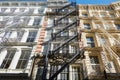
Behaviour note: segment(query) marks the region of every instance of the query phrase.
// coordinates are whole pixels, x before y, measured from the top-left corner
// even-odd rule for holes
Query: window
[[[40,13],[43,13],[44,9],[45,8],[42,8],[38,9],[39,14]]]
[[[11,12],[14,12],[16,9],[17,8],[11,8]]]
[[[55,43],[53,49],[54,49],[60,46],[60,44],[59,43]]]
[[[120,24],[115,24],[115,25],[118,31],[119,29],[120,31]]]
[[[83,18],[84,17],[87,17],[89,15],[86,13],[82,13]]]
[[[20,12],[24,12],[25,10],[25,8],[20,8]]]
[[[22,50],[21,56],[20,57],[16,68],[18,69],[22,69],[26,68],[28,61],[30,56],[31,50]]]
[[[110,25],[109,24],[105,24],[105,29],[108,30],[110,29]]]
[[[57,66],[53,65],[55,66],[51,65],[50,68],[50,77],[54,74],[56,74],[54,73],[58,70],[59,66]],[[57,80],[57,78],[53,79],[56,80]]]
[[[30,31],[26,42],[33,42],[34,41],[37,34],[37,31]]]
[[[9,68],[10,65],[12,61],[15,54],[16,50],[9,50],[11,49],[7,50],[7,54],[0,67],[1,68],[5,69]]]
[[[5,32],[3,40],[8,40],[10,37],[12,33],[13,32]]]
[[[68,36],[69,34],[67,30],[61,32],[61,36]]]
[[[6,12],[4,11],[8,9],[6,8],[1,8],[1,12]]]
[[[98,56],[90,56],[90,60],[92,69],[92,73],[97,75],[98,74],[102,73],[101,72],[99,62]]]
[[[89,23],[85,23],[84,26],[84,28],[90,30],[88,29],[92,29],[91,28]]]
[[[21,3],[21,6],[27,6],[27,3]]]
[[[80,67],[79,66],[76,66],[72,67],[72,80],[80,80]]]
[[[87,46],[90,47],[95,47],[94,41],[93,37],[86,37],[87,42]]]
[[[2,3],[2,6],[9,6],[9,3]]]
[[[77,47],[76,46],[72,46],[71,44],[70,49],[70,53],[77,53]]]
[[[110,15],[109,13],[110,17],[115,17],[114,13],[110,13]]]
[[[103,12],[99,14],[101,14],[101,17],[106,17],[106,13]]]
[[[24,33],[24,31],[20,31],[18,32],[17,33],[18,42],[19,40],[20,42]]]
[[[105,44],[106,42],[104,37],[101,37],[101,43]]]
[[[28,5],[32,6],[36,6],[36,3],[31,3]]]
[[[18,6],[18,3],[12,3],[13,6]]]
[[[41,19],[39,18],[35,18],[34,21],[33,26],[38,26],[40,23]]]
[[[34,8],[29,8],[29,12],[31,15],[34,11]]]
[[[99,64],[98,56],[90,56],[90,60],[91,64]]]
[[[58,75],[55,79],[52,80],[69,80],[69,72],[68,74],[69,70],[69,67],[67,67],[60,73],[60,77],[58,79]],[[60,66],[53,66],[53,64],[50,68],[50,76],[51,76],[57,72],[55,71],[57,71],[62,67]]]
[[[67,67],[61,72],[60,77],[61,79],[59,80],[69,80],[69,72],[68,74],[69,70],[68,68],[70,67]],[[74,78],[74,80],[75,80],[75,79]]]

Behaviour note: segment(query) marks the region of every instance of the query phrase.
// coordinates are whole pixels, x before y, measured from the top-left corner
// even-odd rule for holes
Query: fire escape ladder
[[[50,80],[54,80],[55,77],[57,77],[57,75],[63,71],[68,65],[74,62],[82,56],[79,56],[84,54],[84,50],[81,50],[81,51],[77,53],[67,62],[65,62],[65,64],[54,74],[48,79]]]
[[[55,33],[52,33],[51,35],[52,39],[55,39],[57,35],[64,31],[70,27],[72,27],[74,25],[78,26],[77,25],[77,21],[78,23],[77,19],[76,21],[72,23],[67,25],[66,27]]]

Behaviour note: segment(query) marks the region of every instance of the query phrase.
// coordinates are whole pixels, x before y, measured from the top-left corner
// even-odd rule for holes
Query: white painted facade
[[[45,1],[40,2],[27,1],[29,2],[21,1],[18,2],[14,1],[8,2],[6,1],[0,2],[0,24],[1,30],[0,28],[1,33],[0,38],[1,41],[0,42],[1,43],[0,48],[1,48],[0,55],[0,73],[28,73],[29,76],[31,74],[31,70],[33,65],[31,64],[33,63],[32,58],[34,56],[36,47],[37,46],[37,42],[40,36],[41,28],[42,24],[43,24],[45,9],[46,5]],[[23,66],[24,61],[25,57],[27,60],[26,67],[22,68],[23,67],[16,66],[19,64],[19,60],[22,58],[20,57],[24,58],[22,63],[21,61],[20,63],[22,64],[19,66]],[[7,54],[8,54],[10,49],[14,49],[15,51],[14,55],[10,55],[8,57]],[[26,50],[30,51],[29,57],[28,55],[25,55],[21,56],[23,52],[26,53],[23,51],[22,53],[22,50]],[[11,61],[9,62],[11,56],[12,56]],[[6,45],[2,44],[5,43],[6,43]]]

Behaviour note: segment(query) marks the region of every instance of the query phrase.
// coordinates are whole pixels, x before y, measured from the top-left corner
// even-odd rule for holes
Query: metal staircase
[[[74,3],[71,3],[58,9],[56,9],[56,13],[54,23],[54,27],[53,25],[52,31],[53,31],[51,35],[51,38],[47,43],[48,48],[45,55],[44,60],[45,61],[44,64],[43,72],[42,76],[42,80],[58,80],[56,79],[59,74],[61,74],[61,72],[65,70],[70,64],[75,63],[78,59],[82,59],[84,54],[84,50],[79,48],[79,38],[81,38],[81,34],[78,34],[78,27],[77,27],[79,22],[76,17],[77,17],[78,12],[77,10],[76,3],[72,2]],[[71,7],[73,8],[67,12],[66,13],[59,16],[56,14],[63,13],[61,12],[65,9],[69,9]],[[63,24],[65,23],[61,20],[70,20],[68,19],[73,18],[76,20],[71,22],[70,21],[66,21],[69,23],[66,25]],[[62,66],[58,69],[53,73],[54,70],[51,70],[52,66],[57,66],[55,67]],[[74,47],[74,51],[71,51],[70,46]],[[49,73],[49,77],[47,76]],[[70,79],[66,79],[64,80],[68,80]],[[51,69],[50,70],[50,71],[47,70]],[[48,66],[49,65],[51,66]]]

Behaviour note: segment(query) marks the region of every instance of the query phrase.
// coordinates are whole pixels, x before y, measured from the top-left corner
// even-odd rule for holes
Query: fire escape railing
[[[48,79],[51,80],[52,80],[61,72],[71,63],[75,62],[76,60],[80,58],[80,53],[83,54],[84,54],[84,50],[82,50],[76,54],[67,62],[54,74]]]
[[[57,35],[64,31],[70,27],[74,25],[78,26],[77,25],[78,21],[76,19],[76,21],[70,24],[69,24],[65,27],[59,31],[55,33],[52,33],[51,35],[52,39],[55,39]]]
[[[56,9],[56,13],[58,13],[64,9],[71,6],[71,5],[74,6],[77,4],[75,2],[71,2],[73,3],[70,3],[58,9]]]
[[[70,12],[60,18],[56,20],[54,20],[54,25],[55,27],[58,23],[60,21],[73,13],[77,12],[75,11],[77,10],[74,10]]]
[[[52,58],[56,56],[54,55],[60,56],[56,54],[66,46],[70,45],[71,42],[78,42],[78,38],[81,38],[81,33],[79,36],[77,28],[78,24],[78,20],[76,19],[77,20],[71,23],[68,23],[68,25],[65,25],[64,28],[63,28],[56,32],[51,34],[51,38],[50,41],[47,42],[49,47],[49,50],[46,52],[45,57],[44,70],[43,68],[42,80],[54,80],[55,77],[57,77],[57,75],[61,73],[69,64],[73,63],[78,59],[84,56],[81,56],[84,54],[84,50],[79,48],[79,42],[77,46],[77,47],[75,51],[77,52],[70,57],[69,58],[67,62],[62,62],[61,66],[62,65],[60,69],[56,71],[53,75],[48,78],[50,79],[47,79],[47,74],[48,64],[50,57],[52,60]],[[54,20],[54,27],[55,27],[58,26],[60,21],[62,21],[62,20],[67,18],[67,20],[69,16],[78,16],[73,14],[74,13],[76,13],[77,15],[76,7],[75,3],[71,3],[67,5],[62,7],[63,8],[60,8],[56,10],[58,14],[59,13],[62,12],[63,9],[68,8],[72,6],[73,6],[75,10],[73,10],[69,12],[65,15],[64,15],[60,18]],[[67,31],[68,33],[66,40],[63,40],[65,42],[59,43],[61,44],[52,50],[50,50],[50,45],[54,43],[51,42],[58,41],[54,39],[59,38],[62,32],[64,32]],[[69,31],[72,26],[73,29],[74,27],[76,31],[73,33],[76,33],[71,36],[69,35]],[[67,58],[69,57],[65,57],[68,55],[64,56],[62,56]],[[65,51],[69,54],[69,50],[68,53],[67,51]],[[54,56],[51,58],[50,56]],[[70,47],[65,47],[68,48]],[[52,28],[54,29],[56,28]],[[61,39],[62,40],[62,36]],[[67,50],[66,48],[65,50]],[[62,54],[64,54],[63,52]]]
[[[78,37],[78,35],[76,35],[71,38],[67,40],[62,44],[56,48],[54,50],[50,51],[50,53],[54,53],[64,46],[65,45],[74,39]],[[53,55],[55,54],[51,54]]]

